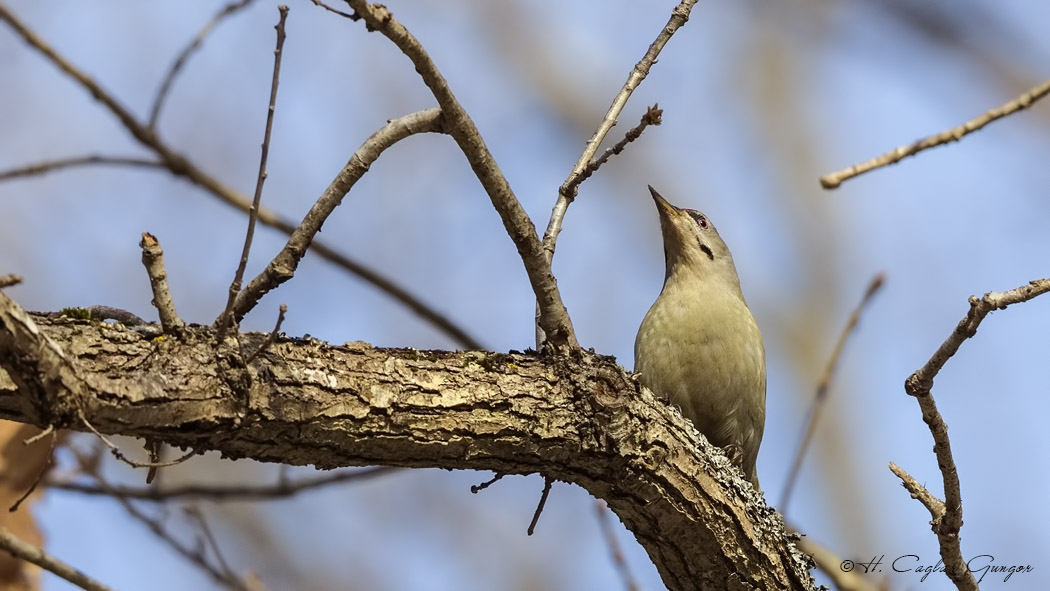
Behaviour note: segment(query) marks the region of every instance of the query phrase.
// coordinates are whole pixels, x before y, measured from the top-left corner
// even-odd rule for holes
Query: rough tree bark
[[[146,437],[189,450],[222,452],[223,456],[322,468],[368,465],[490,470],[503,474],[534,473],[579,485],[607,502],[644,546],[670,589],[812,589],[807,559],[795,550],[777,513],[763,504],[721,453],[709,446],[676,411],[644,390],[613,359],[584,351],[571,358],[522,353],[455,352],[373,348],[362,342],[336,346],[309,339],[279,339],[245,366],[241,351],[253,351],[266,335],[247,333],[218,347],[211,328],[190,327],[181,340],[160,335],[159,326],[136,327],[28,313],[0,292],[0,417],[37,425],[86,430],[85,420],[101,433]]]

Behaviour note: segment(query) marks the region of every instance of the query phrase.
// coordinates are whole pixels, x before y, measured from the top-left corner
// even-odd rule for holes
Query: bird
[[[662,290],[642,321],[635,340],[635,370],[641,385],[680,408],[684,417],[713,444],[724,449],[731,461],[740,468],[756,490],[760,490],[755,466],[764,430],[766,386],[765,351],[761,333],[745,300],[731,252],[708,217],[699,211],[675,207],[649,186],[658,211],[664,246],[666,270]]]

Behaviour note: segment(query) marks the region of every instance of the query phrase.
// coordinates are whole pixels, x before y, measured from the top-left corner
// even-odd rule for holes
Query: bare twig
[[[174,80],[192,53],[200,47],[205,39],[224,19],[249,5],[254,0],[238,0],[228,4],[224,7],[206,23],[191,41],[174,60],[157,93],[152,106],[148,123],[149,129],[155,129],[163,104],[167,97]]]
[[[472,485],[470,488],[471,493],[476,494],[496,483],[498,481],[502,479],[506,475],[499,473],[497,473],[489,480],[481,483],[477,485]]]
[[[860,315],[885,282],[885,273],[879,273],[870,282],[862,299],[852,313],[842,331],[830,357],[824,372],[818,384],[814,398],[809,410],[805,432],[797,450],[782,493],[779,505],[780,510],[786,514],[792,492],[801,468],[801,464],[807,452],[827,398],[831,379],[836,368],[846,342],[858,324]]]
[[[230,566],[223,555],[219,544],[199,507],[194,506],[190,506],[185,508],[186,513],[198,526],[203,535],[205,540],[210,546],[220,569],[226,579],[233,580],[238,580],[240,579]]]
[[[591,162],[577,175],[566,181],[560,190],[560,192],[570,195],[574,198],[578,192],[579,185],[586,180],[613,156],[621,153],[628,144],[638,139],[647,126],[654,125],[660,125],[662,121],[662,111],[659,107],[655,104],[648,108],[637,126],[629,130],[621,140],[607,150],[599,157]]]
[[[615,566],[620,576],[626,591],[639,591],[640,587],[632,574],[616,536],[610,516],[611,512],[606,503],[596,500],[595,505],[596,514],[599,525]]]
[[[142,124],[108,92],[92,79],[74,66],[23,24],[4,4],[0,2],[0,19],[6,22],[32,47],[41,53],[63,72],[72,78],[108,109],[137,140],[155,153],[160,159],[158,165],[202,188],[227,204],[247,213],[251,207],[251,200],[204,172],[191,161],[173,150],[156,135],[155,131]],[[460,345],[468,349],[482,349],[480,343],[460,327],[385,276],[338,252],[320,240],[314,240],[308,244],[311,251],[373,285],[435,326]],[[298,226],[262,206],[258,213],[260,223],[277,229],[289,236],[295,232]]]
[[[963,342],[974,335],[980,323],[991,311],[1003,309],[1010,305],[1027,301],[1050,291],[1050,278],[1031,281],[1026,285],[1004,292],[989,292],[979,299],[972,295],[969,300],[970,309],[964,318],[926,364],[907,379],[906,388],[909,394],[918,397],[928,394],[932,387],[934,378],[947,361],[955,354]]]
[[[53,425],[50,425],[38,434],[24,441],[24,445],[30,445],[44,436],[51,435],[48,452],[45,459],[41,464],[38,473],[29,487],[9,508],[10,512],[17,511],[21,505],[36,489],[51,465],[58,439],[58,435]]]
[[[1047,80],[1014,99],[998,107],[989,110],[979,116],[956,127],[925,138],[906,146],[903,146],[867,161],[836,172],[830,173],[820,178],[820,185],[826,189],[834,189],[846,180],[876,169],[896,163],[905,158],[916,154],[927,149],[961,140],[964,136],[979,130],[990,123],[1013,113],[1027,108],[1050,92],[1050,80]]]
[[[23,282],[23,278],[19,275],[15,274],[10,274],[6,275],[0,276],[0,289],[17,285]]]
[[[114,496],[129,515],[143,524],[155,535],[163,541],[177,553],[198,566],[216,581],[221,584],[240,591],[249,591],[248,586],[238,577],[230,575],[210,562],[202,549],[195,549],[175,538],[164,526],[160,521],[145,514],[127,500],[118,496]]]
[[[344,12],[334,8],[325,3],[320,0],[311,0],[312,3],[317,6],[322,8],[327,11],[349,19],[355,21],[360,20],[361,17],[357,15]]]
[[[182,456],[174,460],[161,462],[152,461],[140,462],[130,459],[120,450],[118,446],[108,439],[89,422],[83,412],[83,409],[78,406],[77,413],[82,422],[88,430],[92,432],[110,451],[116,459],[130,466],[137,468],[156,468],[173,466],[184,462],[198,453],[196,450],[191,450]]]
[[[993,310],[1005,309],[1009,305],[1026,301],[1050,291],[1050,279],[1040,279],[1006,292],[990,292],[979,298],[973,296],[969,297],[970,308],[966,315],[925,365],[910,376],[905,383],[907,393],[916,398],[921,410],[923,420],[928,426],[934,441],[934,451],[943,478],[944,494],[943,504],[899,467],[891,464],[891,470],[901,478],[906,488],[930,510],[932,515],[931,528],[937,536],[947,575],[959,589],[976,590],[977,584],[961,553],[959,534],[963,521],[960,481],[952,453],[947,426],[937,407],[931,392],[935,376],[958,350],[964,341],[974,336],[982,320]]]
[[[527,535],[533,535],[540,516],[545,506],[554,480],[548,477],[544,477],[544,487],[539,501],[527,531]]]
[[[228,299],[225,309],[218,321],[218,329],[217,340],[221,342],[225,336],[227,329],[236,324],[233,317],[233,308],[235,300],[241,289],[243,277],[248,261],[261,201],[263,185],[267,176],[266,168],[273,124],[283,51],[283,46],[286,36],[285,25],[289,10],[286,5],[279,5],[279,23],[275,26],[276,34],[276,45],[274,53],[274,63],[267,115],[255,190],[252,205],[249,211],[249,219],[240,261],[228,291]]]
[[[108,156],[98,155],[89,155],[80,157],[52,160],[15,168],[0,172],[0,181],[21,177],[41,175],[54,171],[73,167],[97,165],[113,165],[154,168],[164,168],[165,164],[157,161],[131,157]]]
[[[105,488],[75,482],[45,481],[45,485],[53,489],[98,496],[118,496],[131,500],[162,502],[180,498],[200,498],[214,502],[237,501],[260,501],[285,499],[306,491],[335,484],[374,478],[403,470],[395,467],[376,467],[357,470],[343,471],[334,474],[294,481],[279,481],[272,485],[212,486],[204,485],[195,485],[176,487],[166,489],[153,487],[126,487],[111,485]]]
[[[15,536],[5,528],[0,525],[0,547],[11,555],[31,563],[87,591],[112,591],[110,588],[98,582],[71,566],[50,555],[41,549],[27,543]]]
[[[116,493],[116,489],[105,480],[98,470],[98,462],[88,455],[73,448],[73,452],[82,471],[87,475],[94,479],[98,486],[119,503],[131,517],[142,523],[155,535],[169,546],[176,552],[199,567],[220,584],[239,591],[251,591],[249,586],[237,576],[231,576],[220,568],[212,564],[201,548],[195,549],[175,538],[167,529],[161,521],[148,515],[140,510],[128,499]]]
[[[142,260],[150,280],[153,297],[152,303],[157,308],[164,334],[176,334],[184,328],[184,322],[178,317],[170,291],[163,256],[163,252],[158,240],[150,233],[144,231],[139,245],[142,251]]]
[[[518,250],[541,311],[540,323],[550,343],[556,347],[579,348],[574,331],[534,224],[520,204],[470,116],[455,97],[443,76],[417,39],[397,21],[385,6],[361,0],[345,0],[364,21],[369,29],[378,31],[389,39],[413,62],[416,70],[435,97],[443,113],[444,124],[443,131],[451,136],[460,147],[500,216],[507,231]]]
[[[542,242],[548,261],[552,260],[556,243],[568,205],[573,201],[577,193],[579,182],[574,182],[575,177],[580,176],[590,163],[600,145],[614,125],[632,93],[647,76],[651,68],[656,62],[659,54],[675,32],[687,22],[696,0],[682,0],[673,10],[668,21],[644,55],[632,70],[623,86],[614,99],[605,116],[592,136],[587,142],[584,151],[561,187]]]
[[[148,469],[145,482],[148,485],[152,484],[159,471],[159,464],[163,462],[163,454],[164,444],[152,438],[146,437],[144,446],[148,456],[149,462],[152,464]]]
[[[282,303],[279,308],[279,314],[273,330],[254,352],[246,356],[245,363],[250,363],[261,353],[276,341],[287,312],[288,308],[286,304]]]
[[[143,524],[155,535],[164,542],[176,552],[199,567],[216,581],[238,591],[250,591],[249,587],[238,577],[230,575],[210,562],[202,549],[195,549],[175,538],[164,526],[160,521],[143,513],[128,500],[114,495],[114,497],[121,505],[129,515]],[[99,479],[100,485],[104,482]]]
[[[25,445],[31,445],[37,441],[55,432],[54,424],[47,427],[35,435],[24,440],[23,443]]]
[[[889,467],[891,471],[901,480],[905,489],[908,490],[912,497],[918,500],[930,511],[932,519],[936,521],[943,519],[946,510],[944,502],[936,497],[924,486],[902,468],[894,462],[890,462]]]
[[[323,257],[375,287],[435,327],[460,347],[467,350],[481,350],[486,348],[481,342],[461,326],[433,308],[386,276],[334,250],[315,237],[309,244],[309,251]],[[290,235],[295,232],[296,226],[282,220],[280,229]]]
[[[320,228],[354,185],[385,150],[399,141],[417,133],[440,132],[443,128],[443,117],[440,109],[429,109],[391,120],[362,144],[328,186],[290,236],[285,246],[260,274],[251,280],[237,296],[233,309],[234,320],[239,321],[268,292],[291,278]]]

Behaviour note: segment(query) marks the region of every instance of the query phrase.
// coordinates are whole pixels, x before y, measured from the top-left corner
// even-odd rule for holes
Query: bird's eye
[[[693,210],[689,210],[688,213],[696,222],[702,229],[707,229],[709,225],[707,218],[702,214],[698,212]]]

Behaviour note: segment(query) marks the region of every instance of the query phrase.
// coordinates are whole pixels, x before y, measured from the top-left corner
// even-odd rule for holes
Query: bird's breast
[[[688,297],[665,290],[649,310],[639,330],[635,345],[635,369],[643,385],[681,407],[683,414],[716,445],[725,446],[745,432],[756,429],[760,435],[764,421],[765,377],[764,348],[759,330],[745,302],[730,294],[704,294],[709,297]]]

